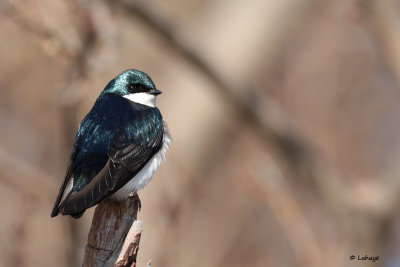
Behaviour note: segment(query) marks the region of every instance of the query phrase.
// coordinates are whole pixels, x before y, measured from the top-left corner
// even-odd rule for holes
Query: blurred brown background
[[[253,0],[129,1],[1,0],[0,6],[0,266],[80,266],[93,211],[89,209],[79,221],[60,216],[50,219],[50,212],[64,174],[77,126],[108,81],[127,68],[136,68],[147,72],[163,92],[157,103],[173,135],[173,144],[167,158],[151,183],[140,193],[142,209],[138,216],[144,225],[138,262],[141,267],[152,259],[152,266],[400,266],[400,220],[398,203],[400,199],[399,159],[400,151],[400,2],[392,0],[367,1],[349,0]],[[378,262],[350,260],[350,255],[361,256],[379,256]]]

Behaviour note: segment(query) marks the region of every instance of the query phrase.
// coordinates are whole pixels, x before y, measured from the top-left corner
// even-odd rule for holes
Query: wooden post
[[[114,266],[123,267],[127,266],[131,267],[136,266],[136,258],[139,246],[140,238],[142,230],[142,225],[140,221],[136,221],[138,211],[140,207],[140,201],[138,197],[132,197],[122,202],[115,202],[108,200],[103,201],[96,207],[92,222],[91,228],[89,234],[84,256],[83,267],[103,266]]]

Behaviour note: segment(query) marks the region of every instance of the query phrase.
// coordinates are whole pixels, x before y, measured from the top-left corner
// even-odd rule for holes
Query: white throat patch
[[[131,93],[133,94],[124,95],[123,97],[133,102],[145,105],[152,107],[155,107],[156,105],[156,96],[151,94],[145,93]]]

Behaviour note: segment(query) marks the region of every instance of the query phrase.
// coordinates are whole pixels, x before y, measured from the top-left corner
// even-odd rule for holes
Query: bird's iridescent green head
[[[109,94],[118,95],[126,98],[134,102],[151,106],[155,106],[155,96],[162,93],[158,90],[157,90],[155,85],[151,78],[145,73],[141,71],[134,69],[130,69],[123,72],[116,77],[110,81],[101,94],[102,95]]]

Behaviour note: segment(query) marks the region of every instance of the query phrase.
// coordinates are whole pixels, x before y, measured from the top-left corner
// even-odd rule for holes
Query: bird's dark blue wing
[[[68,183],[72,177],[73,176],[74,168],[74,161],[80,149],[80,144],[82,140],[81,136],[77,136],[77,138],[72,150],[71,154],[66,173],[64,180],[60,189],[53,208],[51,215],[53,217],[59,214],[59,205],[63,195],[64,190],[65,190]]]
[[[100,103],[98,108],[97,102],[91,112],[94,121],[85,126],[85,119],[81,124],[78,134],[82,135],[80,143],[77,147],[78,152],[72,163],[72,176],[74,176],[74,185],[72,190],[60,204],[56,202],[55,209],[52,214],[60,212],[64,215],[69,214],[78,217],[87,209],[95,205],[100,201],[120,189],[141,170],[144,166],[162,147],[164,132],[162,117],[158,109],[133,103],[123,98],[109,100],[105,103]],[[97,132],[93,135],[88,137],[87,131],[81,127]],[[62,197],[63,187],[58,198],[58,202]],[[64,189],[67,182],[63,181]],[[100,111],[108,110],[106,114]],[[91,123],[97,127],[90,127]],[[99,166],[97,162],[104,162]]]

